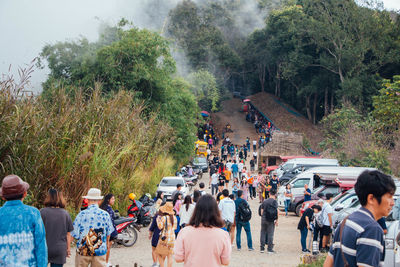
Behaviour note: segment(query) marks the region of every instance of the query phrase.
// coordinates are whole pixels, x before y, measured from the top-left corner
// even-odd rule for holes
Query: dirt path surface
[[[258,211],[259,203],[257,199],[248,201],[252,210],[251,231],[254,251],[248,251],[246,235],[243,229],[241,238],[242,250],[237,252],[235,240],[232,250],[231,260],[229,266],[237,267],[250,266],[288,266],[292,267],[298,265],[300,261],[301,250],[300,243],[300,234],[297,229],[297,225],[299,218],[292,213],[287,217],[280,213],[279,224],[275,230],[274,242],[276,254],[260,253],[260,241],[261,219],[258,215]],[[228,134],[234,144],[244,144],[246,136],[252,139],[257,137],[253,125],[245,120],[245,115],[240,112],[241,101],[238,99],[231,99],[223,103],[223,111],[213,115],[215,119],[216,124],[224,125],[229,122],[234,133]],[[138,263],[138,266],[152,266],[151,245],[148,236],[148,228],[143,228],[139,234],[137,242],[133,247],[129,248],[122,247],[112,248],[110,261],[114,264],[119,264],[120,267],[130,266],[134,266],[134,263]],[[74,251],[72,257],[67,260],[67,267],[74,266]],[[206,185],[209,181],[209,175],[204,174],[202,180]],[[183,266],[183,264],[174,263],[173,266]]]

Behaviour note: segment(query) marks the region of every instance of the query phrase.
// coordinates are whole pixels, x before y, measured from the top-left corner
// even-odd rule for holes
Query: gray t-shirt
[[[66,210],[61,208],[53,208],[47,207],[40,210],[41,216],[44,223],[46,234],[46,238],[48,250],[48,259],[49,263],[62,264],[66,264],[67,248],[67,233],[73,231],[73,226],[72,221],[70,216]]]
[[[267,206],[271,206],[275,208],[276,209],[278,209],[278,204],[276,200],[277,199],[269,198],[265,200],[264,200],[262,204],[261,205],[261,209],[263,210],[263,214],[262,219],[266,219],[266,210]]]

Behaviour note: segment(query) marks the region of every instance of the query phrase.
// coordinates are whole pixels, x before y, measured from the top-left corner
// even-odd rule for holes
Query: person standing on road
[[[264,254],[265,248],[265,240],[266,234],[268,237],[268,253],[276,253],[273,249],[274,243],[273,245],[274,232],[275,228],[278,224],[278,204],[276,200],[276,190],[271,188],[270,193],[270,197],[264,201],[261,205],[261,223],[260,246],[260,252]]]
[[[274,174],[272,178],[269,183],[269,184],[271,187],[271,189],[274,189],[277,193],[278,189],[279,181],[276,174]]]
[[[251,214],[252,216],[251,210],[247,202],[243,197],[243,191],[239,189],[238,193],[238,197],[235,201],[236,210],[236,214],[235,218],[237,230],[236,228],[236,242],[238,251],[242,250],[241,249],[241,233],[242,227],[243,227],[246,233],[247,239],[247,243],[249,251],[253,251],[254,249],[252,243],[250,224]]]
[[[253,171],[251,172],[255,171],[255,163],[254,159],[251,159],[250,162],[250,171]]]
[[[216,172],[211,175],[209,184],[211,187],[211,194],[213,195],[217,193],[218,191],[219,176],[220,175]]]
[[[226,178],[223,172],[221,172],[218,179],[218,192],[222,192],[223,188],[224,189]]]
[[[113,265],[109,262],[109,258],[111,247],[112,242],[116,237],[118,233],[116,229],[115,228],[115,224],[114,220],[115,218],[115,214],[112,208],[115,202],[115,198],[113,194],[107,194],[104,198],[104,199],[100,206],[101,209],[106,211],[109,213],[112,223],[114,227],[114,231],[111,233],[109,243],[110,241],[109,248],[107,251],[106,258],[107,267],[109,265]]]
[[[197,191],[199,191],[201,195],[205,195],[206,194],[205,189],[205,184],[202,182],[200,182],[199,185],[199,190]]]
[[[238,179],[239,178],[235,178],[232,186],[232,193],[233,193],[235,198],[237,198],[237,193],[240,187],[240,185]]]
[[[285,200],[285,216],[288,216],[288,211],[291,201],[293,195],[291,190],[291,186],[292,185],[288,184],[287,183],[284,194]]]
[[[88,208],[78,214],[73,223],[73,227],[72,236],[78,241],[76,245],[77,248],[75,262],[75,266],[83,267],[92,266],[106,266],[106,254],[109,247],[109,242],[110,236],[114,229],[109,213],[99,208],[99,203],[103,198],[99,189],[95,188],[90,188],[87,195],[87,196],[82,197],[88,199]]]
[[[71,256],[70,246],[72,239],[71,233],[73,229],[72,220],[68,212],[64,209],[66,204],[61,192],[60,192],[53,188],[48,191],[48,193],[44,203],[45,208],[41,209],[40,212],[44,225],[46,233],[46,241],[48,249],[48,262],[50,263],[50,267],[59,267],[66,263],[66,257]]]
[[[16,175],[8,175],[3,179],[0,194],[1,198],[7,202],[0,208],[0,241],[0,266],[28,266],[47,267],[48,262],[47,247],[46,243],[45,228],[39,210],[33,207],[23,204],[23,200],[27,196],[27,192],[29,185]]]
[[[246,139],[246,144],[248,152],[250,152],[250,140],[248,136]]]
[[[177,228],[177,223],[178,225],[177,219],[174,215],[175,213],[173,209],[173,205],[171,202],[167,202],[164,206],[160,207],[160,216],[157,217],[156,222],[157,220],[157,225],[160,230],[160,234],[162,234],[166,239],[167,244],[169,249],[169,252],[167,256],[163,256],[158,254],[158,258],[160,266],[164,267],[165,258],[167,257],[167,266],[172,267],[173,261],[173,252],[175,241],[175,231]],[[157,248],[156,251],[157,253]]]
[[[333,226],[333,222],[332,218],[333,212],[332,205],[331,207],[330,203],[334,194],[328,193],[326,195],[326,200],[323,206],[322,207],[321,214],[323,223],[322,232],[323,237],[322,242],[322,252],[328,252],[328,245],[330,242],[330,236],[332,232]]]
[[[338,267],[347,265],[351,267],[356,266],[383,266],[385,251],[385,244],[383,231],[377,220],[383,217],[388,216],[394,204],[393,196],[396,190],[396,186],[392,177],[379,171],[372,171],[366,170],[358,178],[354,188],[358,198],[362,207],[344,219],[335,232],[333,243],[324,264],[324,267]]]
[[[180,226],[182,230],[187,224],[188,224],[193,213],[195,207],[192,203],[192,199],[190,195],[187,195],[184,200],[182,207],[181,206],[179,214],[180,218]]]
[[[253,159],[255,164],[257,164],[257,159],[258,153],[259,152],[255,151],[253,153]]]
[[[236,162],[236,160],[234,160],[232,166],[231,164],[233,178],[238,178],[238,174],[239,170],[238,165]]]
[[[318,205],[314,205],[310,208],[306,209],[303,214],[298,224],[298,225],[297,229],[300,230],[301,236],[301,240],[302,252],[310,252],[307,248],[306,243],[308,231],[312,229],[311,227],[311,223],[313,219],[313,215],[321,211],[321,207]]]
[[[236,210],[234,201],[230,198],[229,197],[229,190],[225,188],[222,192],[224,198],[219,202],[219,209],[221,212],[221,216],[225,223],[225,227],[228,232],[230,232],[231,228],[234,223],[235,212]]]
[[[253,140],[253,151],[256,151],[257,149],[257,140]]]
[[[201,267],[205,266],[210,267],[218,267],[224,265],[229,265],[232,249],[228,232],[222,229],[221,228],[225,225],[221,218],[217,203],[213,197],[209,195],[205,195],[199,199],[189,224],[179,234],[175,243],[174,252],[175,261],[178,263],[184,262],[184,266],[197,267]]]
[[[310,201],[311,199],[311,191],[308,187],[308,184],[305,184],[304,187],[305,188],[304,193],[304,202]]]
[[[182,188],[182,184],[179,184],[179,182],[176,186],[176,190],[173,191],[171,195],[171,199],[173,200],[174,199],[176,194],[181,193],[183,192],[181,192]]]

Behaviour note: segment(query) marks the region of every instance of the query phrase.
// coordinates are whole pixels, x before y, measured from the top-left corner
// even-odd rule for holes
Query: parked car
[[[341,203],[341,205],[337,205],[334,209],[333,220],[335,229],[343,220],[345,218],[352,213],[357,210],[361,207],[361,205],[354,191],[354,196],[350,204],[348,206],[347,203],[349,202],[345,203]],[[393,198],[396,200],[400,197],[400,182],[396,181],[395,183],[397,188]],[[387,224],[390,224],[393,220],[391,216],[388,216],[387,220]]]
[[[201,170],[204,173],[208,171],[208,167],[209,167],[208,163],[207,158],[203,157],[195,157],[192,162],[192,165],[195,172],[197,172],[197,170]]]
[[[300,173],[312,168],[323,167],[332,167],[332,165],[328,165],[312,164],[300,164],[295,167],[287,171],[285,171],[279,179],[280,184],[283,185],[284,185],[294,177]]]
[[[338,187],[340,188],[338,195],[333,188],[325,188],[328,186],[322,186],[318,188],[312,193],[311,198],[312,200],[305,202],[302,203],[300,210],[300,215],[302,215],[306,209],[312,206],[317,203],[319,199],[326,199],[326,195],[327,193],[331,193],[335,196],[331,202],[331,206],[334,208],[338,202],[338,201],[342,196],[347,195],[348,190],[352,190],[354,186],[355,182],[355,180],[354,180],[347,183],[338,183]],[[298,216],[297,212],[296,213]]]
[[[181,191],[185,197],[189,192],[189,188],[185,181],[183,177],[172,176],[170,177],[165,177],[161,180],[159,185],[157,191],[163,192],[165,197],[170,200],[172,194],[177,188],[176,186],[181,183],[182,187]]]
[[[294,198],[304,195],[304,185],[308,184],[309,189],[312,191],[317,188],[323,184],[333,183],[334,180],[338,179],[343,182],[353,181],[357,179],[360,174],[367,169],[372,170],[376,170],[371,168],[353,167],[318,167],[316,168],[312,168],[308,170],[297,175],[288,182],[291,186],[291,190]],[[278,191],[278,204],[280,208],[284,208],[284,195],[285,187],[281,186]]]
[[[283,173],[292,169],[300,165],[304,165],[309,164],[307,165],[324,166],[339,166],[338,160],[336,159],[332,159],[312,158],[297,158],[289,160],[283,164],[280,165],[274,172],[278,177],[279,179],[283,174]]]

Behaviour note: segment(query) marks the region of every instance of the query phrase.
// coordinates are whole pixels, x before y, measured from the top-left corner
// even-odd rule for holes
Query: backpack
[[[267,221],[271,222],[275,221],[278,217],[277,207],[276,209],[272,204],[268,204],[264,209],[264,211],[265,217]]]
[[[243,201],[239,204],[238,209],[238,217],[240,221],[246,222],[250,221],[252,214],[251,210],[247,202],[245,201]]]

